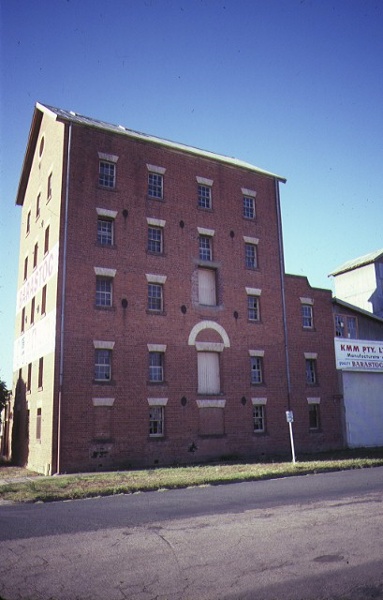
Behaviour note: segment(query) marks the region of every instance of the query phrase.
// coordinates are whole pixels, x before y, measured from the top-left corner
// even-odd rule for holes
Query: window
[[[150,172],[148,174],[148,196],[152,198],[163,199],[163,175],[158,173]]]
[[[24,282],[27,278],[28,274],[28,255],[24,260]]]
[[[246,243],[245,246],[245,264],[246,268],[253,269],[257,268],[257,252],[256,245],[251,243]]]
[[[21,333],[23,333],[25,329],[25,307],[23,307],[21,314]]]
[[[31,391],[32,377],[32,363],[30,363],[28,364],[27,381],[27,391],[29,392]]]
[[[103,187],[111,189],[115,188],[116,166],[114,162],[108,162],[104,160],[100,160],[99,165],[99,185]]]
[[[265,406],[263,405],[258,405],[254,404],[253,407],[253,418],[254,432],[264,432],[265,430]]]
[[[149,411],[149,435],[155,437],[160,437],[164,435],[164,406],[150,406]]]
[[[212,208],[212,200],[211,187],[207,185],[198,184],[198,206],[199,208],[210,209]]]
[[[212,269],[208,269],[198,268],[198,299],[199,303],[208,306],[217,306],[216,280],[216,271]]]
[[[31,213],[31,211],[29,211],[27,215],[26,228],[26,234],[27,236],[30,232]]]
[[[96,280],[96,307],[112,307],[112,287],[113,287],[111,278],[97,277]]]
[[[211,351],[203,352],[205,351],[198,351],[197,355],[198,363],[198,394],[219,394],[221,390],[220,380],[220,376],[219,353]]]
[[[249,219],[254,219],[255,217],[255,198],[247,196],[243,196],[243,214],[244,218]]]
[[[148,230],[148,251],[157,254],[163,254],[163,228],[149,225]]]
[[[40,441],[41,439],[41,434],[42,414],[42,409],[40,408],[37,409],[36,418],[36,440]]]
[[[313,309],[312,305],[306,304],[302,304],[301,307],[302,320],[302,324],[303,328],[308,329],[312,329],[313,327]]]
[[[36,268],[38,261],[38,243],[36,243],[34,247],[33,262],[33,268]]]
[[[48,177],[47,184],[47,203],[52,197],[52,175],[51,173]]]
[[[111,381],[111,355],[112,353],[110,349],[96,348],[95,353],[95,362],[94,379],[97,381]]]
[[[316,365],[316,359],[308,358],[306,358],[306,383],[309,384],[316,384],[317,382]]]
[[[38,194],[36,200],[36,221],[40,216],[40,210],[41,194]]]
[[[46,255],[48,253],[49,249],[49,242],[50,228],[51,227],[47,226],[45,231],[44,242],[44,255]]]
[[[43,386],[43,377],[44,363],[44,359],[42,356],[39,360],[38,377],[38,388],[42,388]]]
[[[212,245],[211,236],[201,235],[199,237],[199,256],[200,260],[211,261],[212,259]]]
[[[30,321],[30,325],[32,325],[34,324],[35,316],[35,297],[33,297],[31,303],[31,308]]]
[[[357,337],[357,321],[356,317],[347,317],[347,331],[348,337],[352,339],[356,339]]]
[[[248,319],[250,321],[259,321],[260,319],[259,301],[259,297],[254,295],[248,295],[247,297]]]
[[[45,141],[44,137],[43,135],[40,141],[39,150],[39,157],[40,159],[43,153]]]
[[[357,318],[352,316],[339,315],[335,315],[335,333],[336,337],[343,337],[351,339],[355,339],[358,337],[357,330]]]
[[[225,434],[225,420],[224,418],[226,401],[221,399],[206,399],[204,400],[197,400],[197,405],[199,409],[199,420],[198,433],[202,436],[221,436]]]
[[[149,352],[149,382],[164,382],[164,354],[161,352]]]
[[[263,358],[258,356],[252,356],[250,357],[251,365],[251,383],[254,384],[262,384],[263,380]]]
[[[103,217],[99,217],[97,223],[97,240],[100,245],[104,245],[109,246],[113,245],[114,241],[114,224],[113,220],[107,219]]]
[[[42,290],[41,309],[41,315],[44,315],[46,312],[46,308],[47,290],[47,284],[43,286]]]
[[[320,418],[319,403],[310,403],[310,401],[308,405],[309,413],[309,429],[312,430],[318,430],[320,427]]]
[[[152,311],[163,312],[163,285],[158,283],[148,283],[148,310]]]

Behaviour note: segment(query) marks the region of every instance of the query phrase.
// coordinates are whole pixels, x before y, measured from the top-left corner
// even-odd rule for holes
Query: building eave
[[[364,266],[366,266],[377,261],[383,257],[383,248],[378,250],[370,253],[353,260],[348,261],[330,273],[329,276],[337,276],[346,272],[348,272]]]
[[[333,304],[335,304],[345,308],[351,310],[364,316],[372,319],[382,324],[383,324],[383,318],[380,317],[372,313],[361,308],[346,302],[333,296],[332,300]]]
[[[42,104],[35,105],[39,110],[48,112],[59,120],[93,128],[99,129],[113,133],[126,136],[130,138],[166,147],[173,150],[198,156],[204,158],[223,163],[233,167],[246,169],[274,179],[282,183],[286,183],[286,178],[271,172],[262,169],[244,161],[191,146],[129,129],[121,125],[117,125],[84,116],[73,111],[69,111]]]
[[[25,194],[27,188],[34,154],[37,142],[41,124],[44,113],[49,115],[56,120],[56,115],[47,107],[39,103],[36,103],[33,115],[26,148],[22,169],[15,201],[16,205],[23,205]]]

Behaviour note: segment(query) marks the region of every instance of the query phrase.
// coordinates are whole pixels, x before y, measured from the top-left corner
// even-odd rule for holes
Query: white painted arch
[[[189,335],[188,341],[188,345],[195,345],[198,334],[202,331],[208,329],[212,329],[216,331],[221,337],[223,341],[225,347],[230,347],[230,342],[229,337],[227,333],[223,327],[214,321],[208,320],[204,320],[206,321],[201,321],[194,326],[191,331]]]

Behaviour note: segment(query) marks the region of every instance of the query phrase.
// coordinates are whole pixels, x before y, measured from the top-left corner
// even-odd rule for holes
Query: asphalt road
[[[46,504],[24,505],[0,505],[0,597],[5,600],[311,600],[383,600],[383,467],[335,473],[212,487],[207,487]]]

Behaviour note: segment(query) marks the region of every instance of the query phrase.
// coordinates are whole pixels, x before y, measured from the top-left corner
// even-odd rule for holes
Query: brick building
[[[331,292],[310,287],[306,278],[285,275],[278,185],[285,179],[244,162],[153,137],[37,103],[35,108],[16,201],[22,210],[14,363],[13,458],[44,473],[195,462],[232,456],[252,457],[289,452],[289,435],[285,411],[293,409],[296,451],[301,452],[342,446],[340,414],[333,341]]]

